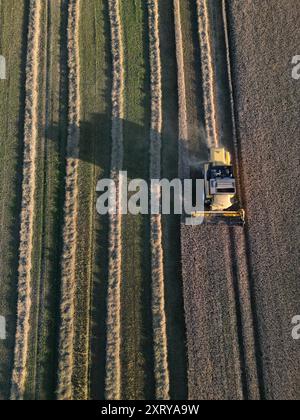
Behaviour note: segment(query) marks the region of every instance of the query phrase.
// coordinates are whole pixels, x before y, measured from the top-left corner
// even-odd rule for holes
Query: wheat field
[[[300,298],[298,285],[299,235],[295,219],[298,212],[298,183],[290,181],[297,176],[299,88],[285,75],[299,38],[299,10],[294,8],[294,0],[279,2],[233,0],[0,0],[0,64],[6,63],[6,79],[0,82],[0,400],[254,400],[299,399],[299,346],[291,338],[290,322],[297,313]],[[210,148],[221,144],[232,153],[237,176],[239,198],[247,214],[246,228],[231,229],[226,226],[185,226],[185,215],[131,214],[124,212],[124,191],[120,171],[126,172],[128,180],[189,178],[191,166],[207,160]],[[100,215],[97,211],[99,180],[115,181],[116,212]],[[152,193],[162,201],[159,189]],[[130,190],[128,200],[136,199]]]

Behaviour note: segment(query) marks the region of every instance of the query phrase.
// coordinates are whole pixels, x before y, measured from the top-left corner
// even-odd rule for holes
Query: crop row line
[[[181,21],[180,2],[179,0],[174,0],[174,9],[175,31],[176,53],[177,60],[178,94],[178,102],[179,108],[178,112],[179,124],[179,175],[182,177],[189,177],[189,168],[186,144],[188,140],[188,129],[187,106],[186,90],[184,57],[183,40]]]
[[[215,87],[216,81],[214,69],[212,61],[212,51],[210,41],[209,15],[208,11],[207,0],[197,0],[198,26],[198,31],[201,49],[202,73],[202,80],[204,96],[205,116],[206,130],[208,146],[211,147],[217,147],[219,143],[217,128],[215,96]]]
[[[41,30],[41,2],[38,0],[30,0],[27,53],[26,72],[27,77],[25,91],[26,95],[25,104],[24,135],[24,149],[22,195],[20,238],[19,255],[18,282],[17,324],[15,342],[14,365],[12,374],[11,395],[11,399],[17,400],[24,399],[25,385],[26,381],[30,323],[31,301],[31,281],[33,234],[34,212],[35,205],[36,163],[36,150],[38,119],[37,115],[38,99],[39,59],[39,49]]]
[[[168,364],[167,332],[165,306],[164,275],[164,267],[162,237],[162,222],[161,215],[151,215],[151,242],[152,264],[152,313],[153,323],[154,357],[156,388],[156,398],[164,400],[169,399],[169,392],[170,382]],[[151,78],[151,121],[150,144],[150,175],[151,179],[160,179],[161,175],[162,117],[162,81],[159,30],[159,21],[158,0],[148,0],[149,28],[149,42],[150,56]],[[160,198],[161,194],[159,187],[158,190],[153,192]]]
[[[74,358],[74,349],[73,345],[74,331],[74,318],[75,314],[74,301],[76,286],[75,272],[76,256],[77,226],[78,198],[78,165],[80,133],[80,91],[79,76],[80,70],[79,47],[79,39],[78,41],[79,30],[80,0],[69,0],[68,19],[68,66],[69,88],[69,96],[67,152],[66,165],[65,193],[64,216],[63,245],[61,267],[61,301],[60,305],[61,321],[59,336],[59,355],[58,374],[57,395],[58,399],[72,399],[73,390],[72,387],[72,377]]]
[[[109,12],[111,32],[111,46],[113,70],[112,103],[112,140],[111,163],[111,179],[115,181],[117,197],[117,209],[116,214],[110,214],[109,219],[110,228],[109,235],[109,268],[107,302],[107,330],[106,353],[106,398],[109,400],[118,400],[121,396],[121,362],[120,358],[121,336],[121,280],[122,258],[122,217],[120,211],[120,199],[119,172],[122,168],[123,162],[123,129],[124,107],[124,82],[122,33],[120,15],[120,4],[119,0],[109,0]]]

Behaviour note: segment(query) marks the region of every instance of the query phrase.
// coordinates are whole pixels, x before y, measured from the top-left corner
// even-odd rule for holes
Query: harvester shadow
[[[105,386],[106,336],[105,338],[107,304],[106,299],[108,287],[108,260],[109,226],[108,216],[99,216],[96,211],[96,190],[97,182],[102,178],[110,178],[112,143],[111,133],[112,121],[109,114],[89,114],[88,121],[80,121],[80,128],[79,168],[87,168],[92,165],[97,176],[86,180],[87,184],[92,179],[93,185],[86,186],[94,197],[94,216],[95,252],[93,265],[94,269],[92,283],[92,318],[93,322],[91,326],[91,390],[93,399],[104,399]],[[150,216],[142,216],[138,218],[128,215],[123,218],[123,229],[127,239],[123,239],[123,247],[127,264],[123,265],[122,298],[129,307],[122,311],[122,317],[125,322],[126,329],[122,330],[123,344],[126,344],[126,339],[131,317],[141,316],[142,329],[138,338],[141,342],[143,356],[140,363],[145,376],[143,393],[150,399],[155,395],[154,377],[151,296],[151,258],[150,235]],[[147,124],[139,125],[122,119],[124,138],[124,149],[123,170],[128,171],[128,179],[143,179],[149,182],[150,151],[150,128]],[[167,317],[173,317],[183,305],[181,273],[180,240],[180,217],[171,215],[164,217],[164,225],[169,224],[168,237],[176,238],[177,243],[171,246],[178,248],[178,252],[173,249],[174,261],[169,260],[168,265],[174,265],[173,270],[179,273],[178,281],[173,279],[166,290],[173,295],[165,297],[169,300]],[[180,341],[175,337],[168,337],[173,344],[170,350],[170,360],[178,360],[178,356],[171,353],[179,353],[185,359],[186,355],[185,340]],[[47,128],[47,139],[51,141],[59,141],[61,130],[59,125],[55,124]],[[171,334],[176,335],[176,328],[181,328],[180,337],[185,336],[185,327],[183,310],[181,316],[175,316],[176,321]],[[143,273],[140,285],[141,289],[134,292],[131,282],[136,272]],[[135,250],[141,249],[143,256],[133,255],[135,267],[133,273],[128,263],[130,257],[127,253]],[[131,230],[137,230],[139,238],[137,248],[128,242]],[[136,314],[130,305],[135,305],[133,297],[136,292],[141,312]],[[123,364],[127,365],[130,355],[125,352],[121,356]],[[178,147],[175,156],[164,157],[174,161],[174,165],[178,165]],[[77,158],[76,154],[69,153],[66,158]],[[176,377],[177,366],[171,366]],[[179,141],[166,138],[162,141]],[[182,148],[186,148],[187,142],[183,142]],[[132,290],[132,296],[128,295],[128,289]],[[186,366],[186,359],[182,361],[182,365]],[[124,387],[128,381],[124,379]]]
[[[96,185],[99,178],[110,178],[112,143],[111,94],[112,88],[111,84],[112,70],[110,63],[106,69],[106,82],[102,90],[97,90],[93,80],[91,85],[83,85],[87,81],[82,81],[81,90],[85,89],[91,93],[91,109],[95,108],[100,99],[105,106],[100,107],[106,110],[102,113],[83,114],[79,127],[71,127],[71,130],[80,130],[79,162],[80,173],[94,173],[94,178],[88,177],[85,181],[94,183],[85,187],[94,198],[94,209],[93,220],[95,240],[94,247],[92,282],[91,343],[90,390],[92,399],[103,399],[105,395],[106,325],[108,278],[108,256],[109,224],[108,217],[97,215],[96,210]],[[141,347],[143,355],[140,368],[145,376],[142,380],[144,389],[136,391],[150,400],[155,397],[151,299],[151,260],[150,237],[150,216],[143,216],[139,219],[133,216],[123,218],[123,229],[128,239],[122,243],[126,252],[127,264],[123,263],[123,284],[122,301],[126,303],[122,311],[123,325],[128,325],[122,329],[122,348],[126,347],[128,352],[121,352],[122,363],[128,372],[132,358],[128,351],[130,344],[124,345],[129,331],[130,317],[141,316],[142,329],[140,333]],[[163,221],[165,230],[164,243],[166,249],[166,285],[167,317],[169,321],[168,335],[169,347],[170,375],[175,398],[187,398],[187,367],[184,312],[177,309],[183,307],[183,298],[181,272],[180,217],[176,216],[164,216]],[[145,80],[141,90],[140,107],[145,110],[143,120],[138,124],[130,121],[122,120],[124,139],[124,149],[123,170],[127,170],[129,179],[141,178],[146,180],[150,179],[150,118],[149,65],[145,69]],[[173,113],[165,110],[164,124],[172,125],[162,142],[163,168],[163,176],[167,178],[178,176],[178,112]],[[66,128],[68,95],[66,81],[61,88],[62,96],[60,121],[45,128],[46,141],[58,142],[57,147],[64,156],[63,166],[65,167],[65,158],[77,158],[77,154],[66,147],[67,126]],[[138,247],[142,255],[132,256],[131,263],[128,249],[134,249],[128,238],[132,229],[137,229],[139,240]],[[135,288],[134,280],[139,281],[140,291],[136,292],[142,309],[139,314],[132,306],[134,302],[132,298]],[[182,141],[180,147],[186,156],[194,155],[190,141]],[[196,154],[196,159],[203,157],[207,151],[205,139],[201,139],[198,145],[199,149]],[[129,399],[133,396],[126,390],[132,386],[122,374],[122,387],[125,391],[123,397]],[[147,4],[144,10],[145,27],[144,39],[148,41],[147,26]],[[111,50],[109,35],[105,44],[106,56],[110,58]],[[66,49],[64,45],[61,52],[62,64],[66,68]],[[149,64],[148,46],[144,48],[144,62]],[[107,26],[105,32],[110,34],[109,19],[105,19]],[[142,273],[142,279],[135,279],[135,272]],[[125,290],[132,290],[132,296],[126,296]],[[84,112],[88,108],[87,104],[82,104]],[[104,14],[108,15],[108,9],[106,5]],[[61,181],[63,191],[64,183],[62,174]],[[202,104],[198,110],[200,119]],[[59,223],[62,231],[62,219]],[[80,233],[85,228],[79,227]],[[134,264],[136,269],[131,271]]]

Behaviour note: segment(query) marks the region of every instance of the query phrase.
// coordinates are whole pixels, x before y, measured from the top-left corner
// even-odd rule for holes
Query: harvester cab
[[[237,196],[237,189],[235,176],[230,153],[224,148],[212,148],[210,151],[210,161],[204,164],[202,172],[202,176],[204,177],[204,193],[205,207],[204,211],[193,213],[191,217],[203,217],[203,223],[218,224],[226,224],[230,226],[243,226],[245,223],[245,212],[240,208]]]

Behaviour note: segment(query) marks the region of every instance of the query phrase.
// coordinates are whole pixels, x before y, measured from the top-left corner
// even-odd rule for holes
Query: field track
[[[187,370],[186,337],[184,311],[178,311],[178,308],[183,308],[183,296],[181,270],[180,215],[162,215],[163,241],[164,267],[165,299],[165,308],[167,323],[168,353],[168,361],[170,384],[170,399],[180,400],[187,398]],[[179,160],[178,135],[179,128],[178,113],[177,72],[173,71],[177,65],[174,18],[174,0],[159,2],[159,22],[162,92],[162,143],[161,166],[161,177],[170,180],[178,177],[178,164]]]
[[[73,351],[74,323],[74,296],[76,288],[75,269],[75,263],[77,232],[77,223],[78,193],[77,182],[78,178],[79,138],[80,101],[79,78],[79,54],[78,35],[80,0],[69,0],[69,7],[68,36],[68,53],[69,89],[69,119],[67,149],[66,186],[66,192],[64,214],[63,251],[62,258],[61,299],[61,321],[59,347],[59,364],[57,394],[58,399],[72,399],[73,392],[72,387],[72,375],[74,358]]]
[[[110,215],[109,259],[109,278],[107,304],[107,330],[106,373],[106,398],[110,400],[116,399],[120,399],[121,386],[120,345],[120,313],[121,299],[120,295],[121,281],[122,252],[121,248],[122,222],[120,211],[119,203],[117,202],[117,214]],[[111,29],[111,34],[113,65],[113,71],[114,75],[112,93],[112,136],[111,177],[115,182],[117,186],[117,201],[119,200],[120,191],[119,188],[119,172],[122,168],[123,154],[123,125],[122,121],[123,115],[123,83],[124,85],[122,39],[120,19],[119,1],[109,0],[109,10]]]
[[[35,186],[36,175],[35,168],[37,128],[37,90],[38,84],[39,46],[41,30],[40,26],[41,10],[41,3],[35,0],[31,0],[30,5],[30,11],[28,35],[28,47],[27,60],[26,101],[24,129],[24,158],[22,204],[21,220],[20,241],[19,272],[18,297],[18,313],[17,328],[15,346],[15,355],[14,368],[12,376],[11,399],[22,399],[24,396],[27,366],[29,322],[31,306],[31,273],[32,263],[31,259],[33,236],[34,204]]]
[[[162,242],[162,220],[161,215],[152,215],[151,220],[152,269],[152,300],[153,322],[154,351],[155,365],[156,393],[156,398],[166,400],[169,398],[169,378],[166,323],[165,306],[164,277],[163,247]],[[161,60],[160,55],[159,23],[158,6],[157,0],[148,0],[149,22],[149,36],[150,40],[149,45],[150,52],[152,116],[150,139],[150,179],[161,179],[161,162],[162,100]],[[155,191],[154,194],[160,197],[160,191]]]

